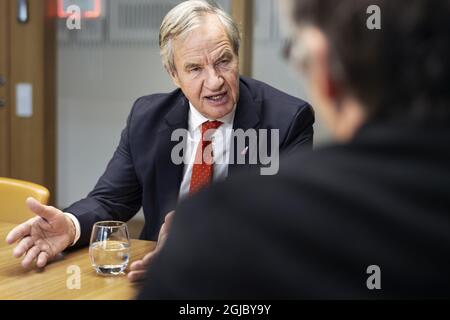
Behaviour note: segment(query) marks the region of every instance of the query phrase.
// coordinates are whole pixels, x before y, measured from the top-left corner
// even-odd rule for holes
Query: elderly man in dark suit
[[[28,205],[38,216],[12,230],[7,239],[9,243],[19,242],[14,251],[16,258],[24,255],[23,266],[28,267],[34,259],[41,268],[50,259],[68,247],[88,244],[92,227],[95,222],[105,220],[130,220],[142,206],[146,220],[141,239],[156,240],[166,215],[175,208],[178,201],[191,195],[212,182],[223,180],[238,171],[246,171],[255,166],[268,164],[261,158],[269,151],[290,153],[303,148],[308,150],[312,147],[314,115],[309,104],[255,80],[240,77],[238,71],[239,31],[235,23],[226,12],[208,2],[199,0],[183,2],[168,13],[161,26],[160,45],[163,63],[173,81],[179,88],[171,93],[150,95],[137,100],[129,117],[119,145],[104,174],[88,197],[72,205],[63,212],[55,208],[43,206],[29,198]],[[138,278],[144,273],[145,259],[132,266],[131,280]],[[254,132],[257,139],[241,139],[241,143],[231,143],[239,137],[233,133],[239,129],[241,133]],[[173,133],[184,132],[184,143],[178,153],[179,143]],[[274,132],[269,140],[263,139],[257,134],[260,130]],[[223,161],[215,161],[220,156]]]
[[[273,298],[306,299],[415,298],[450,298],[450,292],[450,59],[450,5],[449,1],[333,0],[290,0],[288,11],[292,22],[291,59],[307,76],[315,105],[323,115],[339,142],[311,153],[295,155],[280,166],[279,175],[270,177],[252,177],[244,175],[214,186],[183,203],[178,209],[165,245],[149,269],[148,280],[140,297],[158,299],[262,299]]]

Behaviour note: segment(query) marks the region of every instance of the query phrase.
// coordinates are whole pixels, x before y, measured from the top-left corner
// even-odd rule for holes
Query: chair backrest
[[[32,183],[24,181],[0,177],[0,221],[5,222],[18,224],[36,216],[28,208],[26,204],[26,200],[28,197],[32,197],[43,204],[47,204],[50,193],[45,187]]]

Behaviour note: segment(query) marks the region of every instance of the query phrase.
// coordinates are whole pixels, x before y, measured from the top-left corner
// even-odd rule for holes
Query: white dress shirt
[[[224,117],[216,120],[223,123],[214,133],[211,137],[214,159],[213,182],[224,180],[228,175],[228,166],[230,154],[230,142],[233,126],[235,111],[235,107],[232,112],[228,114]],[[188,123],[188,129],[187,146],[184,155],[184,162],[183,177],[179,194],[180,199],[182,199],[189,195],[191,177],[196,154],[197,148],[201,139],[201,128],[203,123],[211,120],[205,117],[190,103],[190,107]]]
[[[201,127],[204,122],[212,120],[205,117],[189,102],[190,108],[188,118],[188,130],[187,145],[184,154],[184,162],[183,176],[179,192],[179,200],[189,196],[190,184],[197,148],[201,140]],[[213,182],[215,182],[226,179],[228,175],[228,167],[230,155],[230,149],[232,132],[236,106],[231,112],[222,118],[216,120],[223,123],[214,133],[211,137],[214,159]],[[73,245],[79,240],[81,229],[79,221],[73,214],[65,213],[71,219],[74,224],[76,231],[75,239]]]

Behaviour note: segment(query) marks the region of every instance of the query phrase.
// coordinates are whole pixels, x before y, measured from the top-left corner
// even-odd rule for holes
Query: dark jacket
[[[81,238],[77,245],[83,245],[89,242],[92,227],[95,222],[106,220],[117,220],[126,221],[132,218],[142,206],[146,222],[141,237],[142,239],[155,240],[167,213],[175,209],[183,172],[183,164],[174,164],[171,159],[172,148],[180,142],[171,140],[172,131],[182,128],[187,129],[189,105],[188,101],[181,91],[178,89],[168,94],[158,94],[142,97],[136,101],[127,122],[127,126],[122,133],[121,140],[105,172],[91,193],[84,199],[64,210],[77,216],[81,226]],[[303,148],[312,149],[314,114],[309,104],[301,100],[286,94],[256,80],[240,78],[240,95],[235,116],[234,129],[280,129],[280,152],[288,153]],[[251,169],[252,165],[244,166],[235,164],[229,166],[229,177],[241,170]],[[238,155],[237,149],[234,154]]]
[[[178,208],[167,242],[149,270],[148,280],[139,298],[145,299],[280,298],[296,299],[399,298],[450,298],[450,127],[424,127],[373,124],[363,127],[350,144],[329,146],[313,153],[299,154],[289,159],[281,166],[279,174],[273,177],[239,176],[217,185],[187,201]],[[381,289],[368,290],[377,284],[381,285]],[[378,266],[380,273],[374,270],[369,266]]]

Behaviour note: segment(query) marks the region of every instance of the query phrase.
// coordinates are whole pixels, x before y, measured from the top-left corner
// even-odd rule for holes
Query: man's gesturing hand
[[[174,210],[166,215],[164,224],[162,226],[159,233],[158,238],[157,244],[155,250],[149,253],[141,260],[136,261],[130,265],[130,271],[128,275],[128,279],[133,282],[139,281],[144,279],[148,267],[152,262],[155,256],[159,253],[165,242],[175,213]]]
[[[68,247],[74,241],[75,235],[75,227],[70,218],[66,216],[63,212],[53,207],[45,206],[41,204],[33,198],[28,198],[26,202],[30,210],[34,212],[37,216],[14,228],[8,235],[6,239],[8,244],[18,243],[13,252],[14,257],[19,258],[23,256],[22,266],[27,269],[35,259],[38,268],[46,266],[47,262]]]

